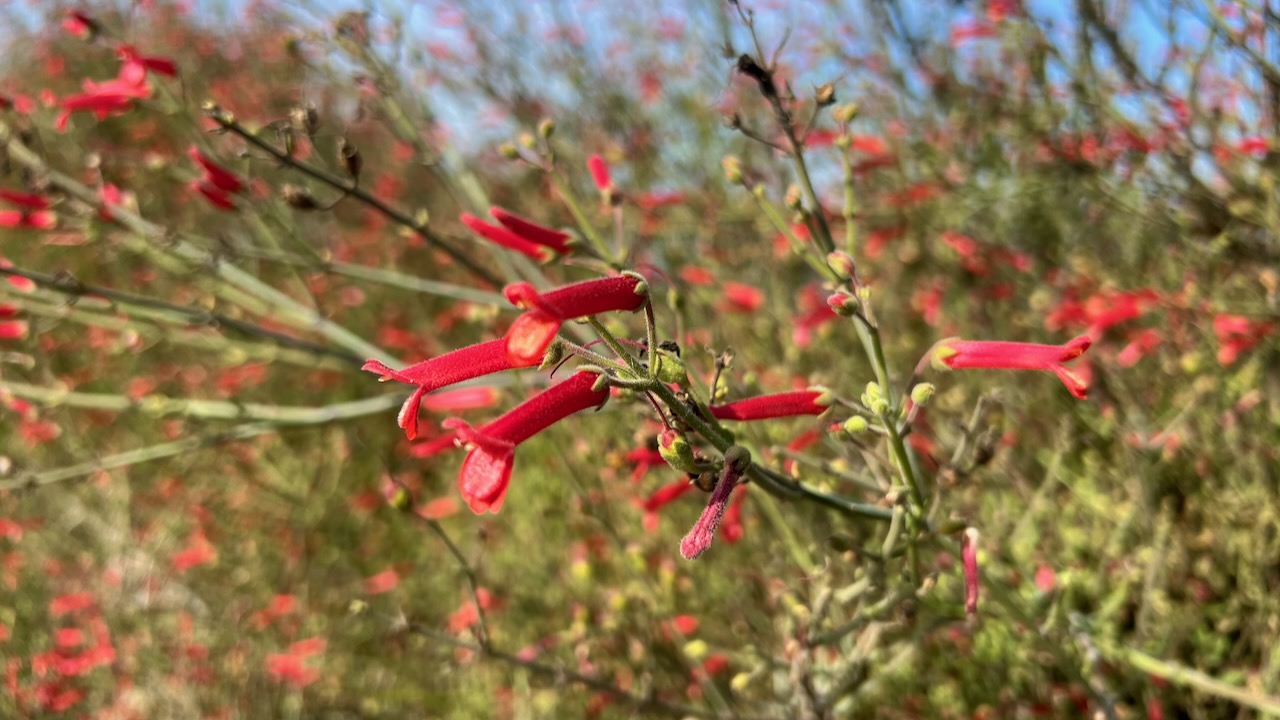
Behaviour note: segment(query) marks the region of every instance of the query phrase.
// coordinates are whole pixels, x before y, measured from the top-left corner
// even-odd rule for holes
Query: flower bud
[[[836,99],[834,84],[830,83],[825,83],[817,88],[815,94],[815,101],[819,107],[825,107],[834,104]]]
[[[784,204],[789,210],[798,211],[802,209],[802,198],[801,191],[798,185],[793,184],[788,187],[784,200]]]
[[[532,134],[525,132],[527,133],[522,133],[518,136],[517,141],[519,145],[527,149],[533,149],[536,145],[536,139]]]
[[[912,388],[910,396],[913,403],[918,406],[923,406],[927,404],[936,391],[936,387],[930,383],[921,383],[916,385]]]
[[[853,278],[856,272],[856,264],[853,258],[848,254],[842,251],[832,251],[827,257],[828,266],[838,274],[842,279],[849,279]]]
[[[506,159],[511,160],[519,159],[520,155],[516,146],[511,143],[504,143],[498,146],[498,154]]]
[[[687,439],[682,433],[672,429],[666,429],[658,437],[659,452],[665,461],[673,468],[682,472],[691,473],[695,471],[697,464],[692,448]]]
[[[722,165],[726,179],[731,184],[738,185],[743,183],[743,176],[739,159],[735,156],[730,155],[725,157],[722,161]]]
[[[831,310],[838,315],[845,317],[850,317],[856,314],[859,305],[856,299],[851,295],[844,291],[840,291],[829,296],[826,301]]]
[[[546,140],[550,139],[554,135],[556,128],[556,124],[554,120],[550,118],[545,118],[540,121],[537,127],[537,131],[539,136]]]
[[[847,125],[853,121],[857,116],[859,112],[859,107],[857,103],[847,103],[838,107],[833,110],[833,115],[837,122]]]
[[[856,415],[851,417],[841,425],[841,429],[851,435],[857,435],[867,431],[870,426],[864,417]]]
[[[889,405],[888,401],[884,396],[880,386],[874,381],[868,383],[865,391],[861,397],[861,401],[865,407],[874,413],[880,415],[887,412]]]

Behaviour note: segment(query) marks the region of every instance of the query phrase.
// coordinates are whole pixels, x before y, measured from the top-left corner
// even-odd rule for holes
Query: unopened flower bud
[[[936,387],[930,383],[921,383],[916,385],[912,388],[910,396],[913,403],[918,406],[923,406],[927,404],[936,391]]]
[[[878,415],[887,412],[889,404],[880,387],[876,382],[872,381],[867,384],[866,389],[861,397],[861,402],[865,407]]]
[[[853,435],[861,434],[869,429],[869,425],[865,418],[861,416],[855,415],[846,420],[841,427],[843,431]]]
[[[825,107],[834,104],[836,101],[835,89],[833,83],[825,83],[817,88],[815,94],[815,101],[819,107]]]
[[[730,184],[737,185],[743,183],[743,176],[740,161],[736,156],[729,155],[722,160],[722,165],[726,179]]]
[[[859,107],[857,103],[847,103],[838,107],[833,110],[833,116],[837,122],[846,125],[854,120],[857,116],[859,112]]]
[[[554,120],[550,118],[545,118],[540,121],[537,127],[538,135],[545,140],[549,139],[554,135],[556,128],[556,124]]]
[[[798,185],[792,184],[788,189],[784,199],[784,204],[789,210],[798,211],[802,209],[802,198],[801,191]]]
[[[504,143],[498,146],[498,154],[506,159],[511,160],[519,159],[520,155],[516,146],[511,143]]]
[[[696,471],[697,463],[691,446],[684,434],[672,429],[666,429],[658,436],[658,450],[663,459],[673,468],[682,472],[691,473]]]
[[[845,317],[850,317],[857,313],[859,305],[856,299],[851,295],[844,291],[840,291],[829,296],[826,301],[831,310],[838,315]]]
[[[856,272],[856,264],[853,258],[848,254],[842,251],[833,251],[827,255],[828,266],[838,274],[842,279],[849,279],[853,278]]]
[[[527,133],[522,133],[518,136],[517,141],[519,145],[527,149],[533,149],[536,145],[536,139],[532,134],[525,132]]]

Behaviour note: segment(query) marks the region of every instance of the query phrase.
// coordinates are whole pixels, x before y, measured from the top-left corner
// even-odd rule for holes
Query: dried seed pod
[[[338,161],[343,170],[354,179],[359,179],[362,167],[362,158],[358,150],[345,137],[339,139],[337,148],[338,154]]]
[[[302,186],[290,184],[286,184],[281,187],[281,197],[287,204],[295,209],[305,211],[310,211],[318,209],[318,205],[311,194],[310,190]]]

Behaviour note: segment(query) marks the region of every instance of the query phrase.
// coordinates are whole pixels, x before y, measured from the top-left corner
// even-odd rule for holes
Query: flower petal
[[[498,513],[503,505],[509,484],[514,461],[514,453],[510,451],[494,452],[484,447],[476,447],[465,458],[459,474],[459,490],[473,512],[480,515],[485,512]]]

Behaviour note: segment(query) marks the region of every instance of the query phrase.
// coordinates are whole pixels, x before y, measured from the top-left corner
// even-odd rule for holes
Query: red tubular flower
[[[32,194],[4,189],[0,187],[0,198],[10,203],[26,209],[35,210],[47,209],[49,206],[49,201],[44,197],[40,195]]]
[[[977,341],[951,340],[940,343],[933,353],[933,359],[944,367],[954,369],[1007,369],[1038,370],[1054,372],[1075,398],[1084,399],[1087,395],[1087,382],[1060,364],[1080,357],[1092,343],[1089,335],[1081,335],[1062,345],[1051,345],[998,341]]]
[[[682,540],[680,544],[681,555],[687,560],[697,559],[711,546],[718,528],[727,508],[729,499],[737,483],[750,466],[751,460],[750,453],[740,446],[733,446],[726,451],[724,471],[718,481],[707,506],[695,524]]]
[[[235,194],[240,192],[244,187],[243,181],[227,169],[216,163],[195,146],[191,146],[188,150],[188,156],[195,162],[201,166],[204,171],[204,182],[216,188],[224,193]]]
[[[979,595],[979,580],[978,571],[977,544],[979,537],[978,531],[973,528],[967,528],[962,535],[961,553],[965,588],[965,611],[967,615],[975,615],[977,610]]]
[[[486,222],[475,216],[464,212],[459,218],[462,223],[482,237],[498,245],[527,256],[539,262],[546,262],[554,257],[554,249],[537,243],[520,235],[505,227],[496,226]]]
[[[69,122],[71,114],[75,112],[93,112],[99,120],[104,119],[111,114],[123,113],[130,108],[135,98],[133,95],[114,92],[90,92],[63,98],[60,102],[62,110],[55,122],[55,128],[60,132],[65,131]]]
[[[658,526],[658,512],[664,507],[690,491],[696,486],[686,478],[683,478],[663,486],[651,494],[641,503],[641,507],[644,512],[643,526],[650,531],[656,530]]]
[[[506,355],[512,363],[538,364],[564,321],[614,311],[634,311],[642,306],[647,295],[647,287],[638,275],[621,275],[572,284],[541,294],[530,284],[521,282],[506,286],[504,295],[514,304],[527,311],[513,323],[505,338]]]
[[[119,73],[120,79],[138,84],[145,82],[146,72],[152,72],[170,77],[177,77],[177,67],[175,62],[169,58],[140,55],[135,48],[129,45],[119,45],[117,49],[117,57],[125,63]]]
[[[452,384],[502,371],[536,365],[538,360],[521,364],[512,362],[505,351],[505,341],[500,339],[468,346],[425,361],[397,371],[376,360],[369,359],[361,369],[380,375],[381,381],[394,380],[419,387],[401,408],[397,423],[405,432],[409,440],[417,438],[418,412],[426,394]]]
[[[561,420],[579,411],[602,405],[610,396],[606,388],[596,389],[597,374],[579,371],[569,379],[553,386],[529,399],[483,427],[476,429],[457,419],[446,420],[446,427],[457,430],[460,439],[473,446],[464,461],[459,476],[459,487],[462,495],[474,513],[499,512],[504,502],[514,461],[514,451],[516,446]]]
[[[816,390],[805,390],[753,397],[727,404],[710,406],[711,414],[718,419],[749,421],[805,415],[819,415],[828,408],[819,402],[824,393]]]
[[[527,219],[509,212],[499,207],[490,207],[490,214],[509,230],[526,240],[550,248],[560,254],[568,254],[571,250],[571,237],[566,233],[542,226]]]
[[[603,158],[598,155],[593,155],[588,160],[587,164],[594,183],[601,193],[608,194],[612,189],[612,184],[608,166]]]

